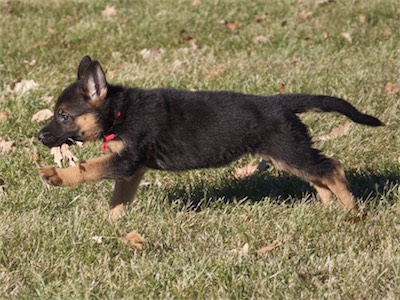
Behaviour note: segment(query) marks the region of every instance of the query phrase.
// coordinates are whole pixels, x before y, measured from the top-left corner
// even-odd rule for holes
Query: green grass
[[[340,1],[321,3],[305,0],[301,6],[297,0],[239,1],[202,0],[197,6],[190,1],[161,0],[157,1],[0,1],[0,112],[10,110],[8,120],[0,122],[0,137],[15,141],[14,152],[0,157],[0,177],[4,183],[5,194],[0,197],[0,298],[27,299],[69,299],[74,298],[123,299],[261,298],[282,299],[400,299],[400,153],[400,122],[399,93],[391,94],[384,91],[388,81],[400,90],[400,21],[398,0]],[[270,169],[241,182],[233,180],[232,171],[250,160],[248,156],[222,169],[193,171],[178,174],[149,172],[139,193],[140,201],[131,206],[127,215],[114,225],[106,219],[113,182],[104,182],[65,189],[49,187],[38,177],[38,166],[53,164],[51,154],[35,138],[43,123],[31,122],[31,116],[40,109],[52,107],[41,99],[56,95],[75,78],[78,61],[87,54],[100,61],[107,71],[109,81],[147,88],[165,86],[188,89],[222,89],[266,95],[277,93],[281,84],[285,84],[285,92],[335,95],[346,98],[363,111],[376,115],[387,124],[385,128],[369,128],[355,124],[348,135],[315,144],[326,154],[337,158],[343,163],[352,189],[365,213],[365,218],[355,219],[348,216],[338,207],[323,207],[316,199],[314,191],[301,181]],[[342,116],[309,114],[301,116],[314,136],[329,133],[331,129],[348,121]],[[146,239],[144,251],[133,251],[117,239],[136,228]],[[24,94],[8,91],[17,79],[35,80],[39,87]],[[100,155],[100,143],[73,150],[81,160]],[[156,59],[143,59],[139,52],[145,49],[164,49],[164,54]],[[264,256],[256,252],[262,247],[282,238],[283,244]],[[100,14],[107,5],[115,6],[119,15],[109,20]],[[221,20],[240,23],[234,31],[220,24]],[[242,255],[230,250],[240,250],[248,242],[249,252]],[[254,44],[253,37],[265,36],[265,43]],[[192,51],[188,36],[194,39],[197,49]],[[352,44],[341,35],[345,32],[352,36]],[[93,236],[105,237],[100,245],[95,242]],[[212,75],[217,68],[225,70],[221,75]],[[266,16],[258,23],[255,16]]]

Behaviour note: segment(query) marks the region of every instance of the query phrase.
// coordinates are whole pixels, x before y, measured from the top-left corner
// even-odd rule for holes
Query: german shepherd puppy
[[[141,179],[148,169],[176,171],[224,166],[246,154],[258,155],[271,162],[277,168],[295,175],[310,183],[316,190],[323,203],[330,203],[333,193],[346,210],[356,209],[356,202],[348,188],[344,172],[338,161],[321,154],[319,150],[313,148],[307,129],[296,114],[308,111],[323,112],[338,112],[345,115],[355,122],[371,126],[382,126],[382,122],[374,117],[360,112],[345,100],[327,96],[299,94],[281,94],[273,96],[257,96],[224,91],[187,91],[161,88],[148,90],[108,84],[100,63],[85,56],[78,66],[78,79],[62,91],[57,101],[52,121],[39,132],[39,140],[49,148],[76,141],[92,141],[103,139],[103,150],[108,149],[108,153],[100,157],[81,162],[75,166],[66,168],[42,167],[39,172],[44,180],[55,186],[72,186],[86,182],[109,178],[115,179],[115,188],[110,205],[110,217],[115,220],[122,214],[124,206],[130,203],[135,196]]]

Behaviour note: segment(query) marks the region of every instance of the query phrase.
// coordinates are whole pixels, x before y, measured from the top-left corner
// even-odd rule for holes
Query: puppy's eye
[[[67,122],[70,118],[70,116],[68,114],[64,113],[63,114],[62,112],[61,117],[64,122]]]
[[[59,110],[58,114],[60,119],[64,122],[65,122],[69,121],[71,117],[70,116],[70,115],[65,112],[61,110]]]

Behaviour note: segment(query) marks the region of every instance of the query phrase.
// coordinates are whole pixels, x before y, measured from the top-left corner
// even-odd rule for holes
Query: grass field
[[[272,0],[263,1],[173,0],[145,1],[72,1],[10,0],[0,2],[0,141],[14,142],[11,150],[0,150],[0,298],[25,299],[140,299],[199,299],[400,299],[400,100],[400,7],[397,0],[344,1]],[[79,60],[86,54],[100,61],[106,70],[109,82],[149,88],[162,86],[196,90],[220,89],[267,95],[283,92],[325,94],[343,97],[365,112],[378,116],[387,126],[378,129],[353,124],[348,133],[315,143],[323,152],[340,160],[345,168],[351,187],[363,211],[363,218],[348,216],[338,206],[326,207],[317,201],[314,190],[300,180],[270,168],[242,181],[235,180],[232,174],[236,168],[247,164],[250,156],[221,169],[192,171],[176,174],[149,171],[139,193],[139,198],[123,219],[113,224],[106,219],[113,183],[108,181],[64,189],[51,187],[42,182],[37,174],[39,166],[54,164],[50,151],[37,141],[36,135],[45,122],[30,121],[38,110],[52,107],[59,92],[75,79]],[[332,114],[304,114],[302,118],[313,136],[324,136],[349,121],[345,117]],[[129,248],[117,238],[137,229],[145,239],[144,249],[139,251]],[[81,160],[100,155],[100,142],[72,149]],[[271,250],[261,255],[257,250],[268,245]]]

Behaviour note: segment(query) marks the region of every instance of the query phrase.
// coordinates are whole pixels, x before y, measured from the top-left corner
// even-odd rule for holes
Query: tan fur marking
[[[110,206],[109,219],[113,222],[119,219],[123,214],[127,206],[132,202],[136,195],[140,182],[148,168],[142,167],[136,171],[134,175],[130,178],[125,180],[115,180],[115,186],[112,198],[110,202]]]
[[[341,203],[346,209],[351,210],[356,210],[356,202],[353,195],[351,193],[348,188],[348,185],[343,168],[340,166],[339,162],[336,161],[337,166],[335,170],[330,177],[321,180],[322,184],[326,185],[337,197]]]
[[[113,153],[119,154],[120,153],[125,149],[125,143],[123,141],[119,140],[112,140],[107,143],[107,148]]]
[[[41,175],[44,180],[53,185],[60,186],[72,186],[80,184],[85,182],[92,181],[97,181],[101,179],[109,177],[107,166],[109,161],[114,154],[107,154],[107,155],[82,162],[72,167],[65,168],[43,167],[40,170]]]
[[[275,168],[279,170],[288,172],[289,173],[299,177],[305,180],[309,180],[308,177],[309,177],[307,173],[303,172],[301,170],[294,168],[283,161],[277,160],[272,158],[272,157],[265,155],[261,156],[266,160],[270,161],[274,166]]]
[[[98,139],[100,136],[101,129],[99,127],[95,115],[91,113],[88,113],[77,117],[75,122],[79,129],[81,134],[82,134],[84,141],[92,141]]]

